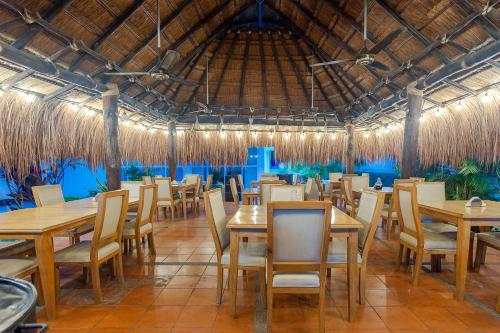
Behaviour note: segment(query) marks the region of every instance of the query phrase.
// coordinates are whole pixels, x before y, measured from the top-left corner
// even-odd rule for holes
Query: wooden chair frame
[[[325,331],[325,308],[326,275],[327,267],[328,247],[330,236],[331,218],[332,204],[328,202],[308,201],[298,202],[269,202],[267,208],[267,333],[272,332],[273,296],[278,293],[291,294],[319,294],[319,331],[322,333]],[[273,257],[273,216],[274,210],[286,210],[284,209],[297,210],[324,210],[323,238],[321,248],[320,262],[274,262]],[[293,271],[298,272],[319,271],[319,276],[320,284],[319,288],[299,287],[277,288],[273,287],[273,271]]]
[[[362,261],[360,265],[358,265],[359,273],[359,300],[360,304],[365,304],[366,284],[366,276],[369,252],[374,240],[384,203],[384,194],[378,191],[369,190],[365,191],[366,192],[375,193],[377,196],[377,204],[375,208],[373,217],[372,217],[371,221],[366,221],[370,224],[365,241],[361,254]],[[328,265],[328,271],[332,268],[344,268],[348,267],[348,263],[333,263]]]
[[[304,193],[304,186],[300,185],[288,185],[284,184],[282,185],[278,185],[279,187],[288,188],[298,189],[300,191],[301,199],[300,201],[304,201],[305,200]],[[272,193],[274,187],[276,187],[272,185],[271,187],[270,185],[270,198],[272,198]]]
[[[164,208],[164,212],[165,218],[167,213],[167,209],[170,209],[171,221],[172,222],[174,222],[176,208],[181,205],[181,201],[179,200],[177,204],[175,204],[176,199],[174,198],[174,194],[171,179],[171,177],[156,177],[154,180],[154,185],[155,183],[158,187],[157,181],[169,181],[169,189],[171,196],[171,198],[163,198],[159,197],[159,194],[158,194],[156,210],[157,210],[157,220],[158,218],[160,208]],[[163,201],[170,202],[170,205],[158,205],[160,204],[158,203]],[[180,217],[180,208],[178,211],[178,217]]]
[[[235,178],[233,177],[231,177],[229,181],[230,181],[230,188],[234,204],[236,209],[240,206],[240,204],[238,192]]]
[[[90,268],[92,279],[92,283],[94,290],[94,297],[96,302],[102,302],[102,294],[100,284],[100,279],[99,266],[112,258],[113,271],[122,285],[124,280],[122,254],[121,244],[123,228],[128,207],[128,190],[116,190],[118,191],[105,192],[98,195],[98,208],[93,236],[91,244],[90,257],[90,262],[55,262],[56,270],[57,288],[59,289],[60,280],[59,273],[59,267],[64,266],[79,266],[84,268],[84,277],[86,277],[87,269]],[[102,239],[101,235],[104,224],[105,212],[106,211],[107,199],[115,196],[122,196],[122,205],[118,224],[115,232]],[[100,259],[98,257],[98,250],[104,246],[113,242],[119,243],[119,248],[113,252]]]
[[[128,250],[132,250],[132,241],[135,240],[136,249],[137,251],[138,263],[141,264],[143,259],[141,244],[141,240],[143,237],[147,237],[149,250],[150,255],[155,256],[156,252],[153,233],[154,229],[149,230],[141,233],[140,229],[144,224],[152,223],[155,211],[154,209],[157,205],[157,196],[158,192],[156,183],[151,185],[144,185],[140,186],[139,204],[137,214],[135,218],[134,235],[123,235],[123,239],[125,244],[125,252],[128,252]],[[145,202],[144,201],[144,191],[153,187],[153,196],[152,200],[151,207],[149,214],[144,220],[141,220],[142,212],[144,209]]]
[[[386,218],[382,216],[382,221],[387,223],[386,224],[386,236],[387,240],[390,240],[390,237],[392,230],[394,222],[399,223],[398,221],[397,208],[395,204],[396,199],[394,195],[393,195],[390,203],[388,209],[388,216],[387,220]],[[394,188],[397,184],[408,183],[416,183],[418,180],[410,178],[411,179],[395,179],[394,182]],[[395,216],[393,216],[393,212],[397,212]]]
[[[216,228],[209,196],[212,193],[222,193],[221,189],[214,189],[204,193],[204,204],[206,212],[206,215],[210,231],[212,235],[215,245],[217,261],[217,305],[222,303],[224,280],[224,269],[229,269],[230,265],[224,265],[221,263],[223,251],[219,237]],[[238,270],[249,271],[257,271],[260,275],[259,282],[260,280],[260,287],[261,299],[264,305],[266,302],[266,285],[265,280],[266,272],[266,267],[254,266],[248,266],[238,265]],[[230,220],[228,217],[226,223]]]
[[[149,185],[154,184],[154,181],[152,177],[150,176],[142,176],[142,181],[144,185]]]
[[[207,177],[207,179],[205,185],[205,191],[209,191],[211,188],[213,181],[213,174],[209,174]]]
[[[345,206],[347,211],[347,205],[351,205],[351,211],[348,211],[348,213],[351,217],[355,217],[356,213],[356,207],[357,209],[354,199],[354,195],[352,189],[352,178],[349,176],[341,178],[341,192],[344,198]],[[346,181],[347,183],[347,187],[349,188],[346,188]]]
[[[266,184],[271,185],[285,185],[286,183],[286,181],[282,180],[264,180],[260,181],[259,200],[260,205],[262,205],[263,201],[263,196],[262,185]]]
[[[201,177],[201,175],[195,175],[197,176],[196,185],[192,191],[186,191],[184,192],[186,196],[186,205],[190,204],[192,210],[196,217],[199,215],[200,211],[199,201],[196,200],[196,198],[199,198],[201,187],[202,182]]]
[[[450,249],[424,249],[424,230],[421,223],[418,204],[416,187],[412,184],[411,186],[401,184],[397,184],[394,188],[393,201],[395,199],[400,226],[400,232],[404,232],[417,239],[417,245],[416,247],[401,239],[400,238],[400,243],[396,265],[396,269],[399,270],[403,257],[407,257],[407,263],[409,263],[409,251],[414,251],[415,255],[415,262],[412,279],[412,284],[418,284],[418,280],[422,265],[423,256],[426,252],[432,256],[439,255],[456,255],[456,250]],[[411,195],[411,201],[413,217],[415,224],[416,231],[405,228],[404,221],[400,218],[402,215],[401,206],[399,198],[399,191],[409,192]]]
[[[318,189],[319,196],[319,200],[321,201],[325,200],[324,191],[325,193],[323,186],[321,182],[321,177],[318,173],[316,176],[316,182],[315,182]]]

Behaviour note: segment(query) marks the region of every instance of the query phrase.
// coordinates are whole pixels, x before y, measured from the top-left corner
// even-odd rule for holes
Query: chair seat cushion
[[[83,241],[73,245],[56,252],[55,254],[54,261],[57,263],[72,262],[90,262],[91,241]],[[120,246],[117,242],[113,242],[101,247],[98,251],[98,259],[101,259],[115,252],[120,250]]]
[[[435,232],[429,231],[424,229],[424,249],[431,249],[440,250],[438,249],[447,250],[456,250],[456,233],[445,233]],[[417,242],[416,238],[406,233],[402,232],[400,234],[400,239],[413,246],[417,247]]]
[[[194,201],[197,202],[199,202],[199,197],[188,197],[184,200],[186,200],[186,202],[190,203]]]
[[[174,201],[158,201],[157,204],[158,207],[166,206],[177,205],[179,203],[179,199],[175,199]]]
[[[265,267],[266,261],[266,244],[261,242],[240,242],[239,250],[238,265],[241,266],[250,266]],[[230,265],[230,246],[227,246],[224,250],[221,259],[221,265]]]
[[[389,209],[384,207],[381,214],[384,219],[388,219]],[[397,218],[397,215],[396,211],[392,211],[391,214],[391,218]]]
[[[344,240],[334,238],[329,245],[328,259],[327,260],[328,264],[347,264],[347,242]],[[358,264],[361,264],[362,258],[358,250],[357,252],[357,260]]]
[[[135,225],[136,221],[137,220],[133,219],[131,220],[126,222],[124,226],[123,233],[124,236],[134,236],[135,234]],[[148,223],[143,225],[140,227],[140,233],[141,235],[150,231],[153,229],[152,223]]]
[[[7,256],[18,255],[28,251],[30,251],[34,249],[34,242],[32,241],[18,240],[0,240],[0,255]]]
[[[315,272],[305,272],[301,273],[293,272],[275,272],[273,278],[273,288],[292,288],[296,287],[301,288],[318,288],[320,285],[319,273]]]
[[[431,232],[442,233],[456,233],[457,231],[457,227],[453,225],[445,223],[440,223],[436,222],[438,223],[422,224],[422,225],[425,231],[426,230]]]
[[[498,232],[484,232],[486,233],[481,233],[477,234],[478,240],[486,243],[490,246],[495,248],[500,249],[500,233]]]
[[[37,262],[36,258],[32,257],[0,257],[0,276],[12,277],[16,277],[22,273],[37,267]]]

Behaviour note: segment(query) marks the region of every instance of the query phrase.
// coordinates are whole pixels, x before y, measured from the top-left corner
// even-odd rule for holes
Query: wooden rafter
[[[263,43],[262,34],[263,33],[259,32],[259,50],[260,56],[261,72],[262,94],[262,102],[264,107],[268,107],[267,94],[267,81],[266,66],[264,50]]]
[[[273,54],[273,55],[280,79],[281,84],[283,88],[284,92],[287,102],[288,105],[291,105],[291,101],[290,96],[288,90],[287,83],[285,79],[277,51],[274,39],[272,33],[269,33],[268,35],[271,42],[271,46]]]
[[[231,57],[234,51],[236,44],[237,43],[239,34],[235,33],[232,40],[229,51],[224,61],[224,64],[221,72],[218,78],[216,85],[215,91],[212,99],[213,103],[216,103],[222,83],[225,74]]]
[[[286,54],[288,59],[292,66],[292,69],[296,77],[296,78],[300,85],[304,94],[304,98],[307,100],[311,100],[311,99],[310,95],[309,95],[304,81],[298,70],[297,65],[290,52],[286,44],[286,41],[282,33],[277,34],[279,35],[281,42]]]
[[[245,46],[243,58],[242,62],[242,70],[240,80],[239,101],[239,105],[243,107],[244,88],[244,84],[246,79],[246,75],[248,64],[249,47],[250,47],[251,32],[248,32],[245,41]]]

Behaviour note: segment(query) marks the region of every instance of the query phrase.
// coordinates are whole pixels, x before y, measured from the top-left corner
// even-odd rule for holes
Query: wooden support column
[[[172,180],[176,180],[177,159],[176,152],[176,125],[175,121],[172,121],[168,123],[168,160],[169,176],[170,176]]]
[[[408,85],[407,89],[408,99],[408,111],[405,120],[405,125],[403,143],[403,148],[401,170],[401,178],[408,178],[415,175],[418,167],[418,142],[420,118],[422,112],[423,98],[423,91],[415,88],[415,83]]]
[[[346,173],[350,174],[354,173],[354,125],[350,123],[345,126],[346,131],[345,150],[346,172]]]
[[[107,186],[110,191],[120,189],[121,173],[121,154],[119,144],[119,139],[118,120],[119,116],[118,111],[118,99],[119,91],[116,84],[110,84],[108,90],[102,93],[105,146],[106,156],[106,174]]]

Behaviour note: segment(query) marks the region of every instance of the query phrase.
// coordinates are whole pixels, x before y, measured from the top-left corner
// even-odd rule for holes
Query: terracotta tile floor
[[[155,223],[155,239],[158,255],[154,258],[146,257],[146,262],[142,266],[138,266],[135,255],[124,256],[125,284],[121,285],[111,278],[109,267],[102,267],[102,283],[104,298],[101,304],[94,304],[91,283],[84,283],[80,270],[68,268],[62,269],[61,286],[58,302],[58,320],[48,322],[51,332],[101,332],[127,332],[131,333],[162,332],[178,333],[185,332],[266,332],[266,312],[259,299],[257,275],[253,273],[239,277],[238,308],[237,319],[230,316],[228,292],[224,294],[223,305],[217,306],[215,302],[216,274],[213,242],[202,210],[200,217],[192,217],[186,222],[177,218],[173,224],[161,215],[160,222]],[[385,240],[385,232],[379,228],[376,241],[373,246],[369,262],[366,297],[366,305],[358,307],[357,316],[354,322],[347,322],[347,311],[346,272],[339,269],[334,270],[328,285],[326,319],[327,331],[332,333],[349,332],[380,333],[386,332],[425,333],[500,332],[500,315],[494,312],[497,296],[500,290],[500,252],[489,250],[486,263],[478,273],[468,273],[467,301],[459,302],[453,298],[453,262],[451,258],[444,262],[443,272],[430,274],[428,270],[423,272],[418,286],[413,286],[409,283],[410,273],[403,268],[399,273],[394,270],[397,240]],[[316,332],[318,327],[317,320],[317,299],[309,296],[279,295],[275,304],[273,326],[275,332]],[[67,246],[65,239],[56,239],[56,248]],[[38,313],[39,321],[47,322],[43,307]],[[228,211],[233,207],[228,205]]]

